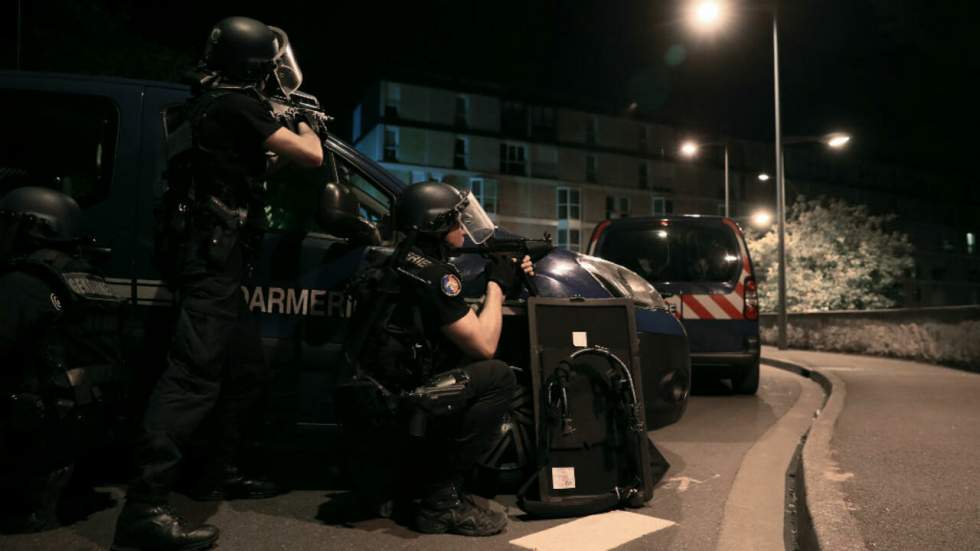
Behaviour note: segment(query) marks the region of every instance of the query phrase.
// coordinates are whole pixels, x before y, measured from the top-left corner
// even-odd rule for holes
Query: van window
[[[389,215],[393,199],[376,183],[339,156],[326,152],[322,166],[315,169],[291,169],[269,176],[267,184],[266,224],[271,231],[324,232],[324,228],[319,227],[316,217],[321,189],[326,182],[335,181],[349,187],[357,198],[361,217],[377,224]]]
[[[731,282],[739,277],[741,262],[738,244],[732,230],[726,227],[679,224],[672,224],[668,226],[611,229],[603,241],[599,256],[629,268],[651,282]]]
[[[73,197],[84,209],[107,198],[110,190],[118,132],[118,110],[109,99],[103,97],[8,90],[0,90],[0,120],[4,126],[0,139],[0,195],[13,188],[29,185],[43,186],[63,192]]]

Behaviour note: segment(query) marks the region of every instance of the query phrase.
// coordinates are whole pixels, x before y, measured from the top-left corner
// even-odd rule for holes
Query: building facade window
[[[606,200],[606,218],[610,219],[617,218],[624,218],[630,215],[631,202],[628,196],[607,195]]]
[[[641,125],[638,129],[638,149],[641,153],[645,153],[647,151],[648,141],[648,135],[646,126]]]
[[[597,125],[597,118],[594,116],[590,116],[588,120],[586,125],[585,132],[585,143],[591,145],[596,143]]]
[[[498,182],[494,180],[490,180],[483,178],[470,178],[470,189],[485,211],[489,214],[494,214],[498,212]]]
[[[597,160],[596,156],[592,155],[586,155],[586,171],[585,177],[586,181],[591,182],[597,182]]]
[[[352,126],[352,140],[355,144],[359,139],[361,134],[362,114],[362,105],[358,104],[355,108],[353,115]]]
[[[527,137],[530,124],[526,105],[520,102],[514,101],[504,101],[502,106],[501,119],[501,131],[506,137],[521,138]]]
[[[396,162],[398,160],[399,128],[386,127],[384,132],[383,157],[384,161]]]
[[[456,137],[454,148],[454,156],[453,167],[457,169],[466,169],[468,165],[468,140],[464,137]]]
[[[566,221],[559,221],[559,225],[557,231],[557,239],[556,246],[573,251],[581,251],[581,245],[580,240],[581,234],[581,230],[577,228],[569,227],[567,219]]]
[[[557,187],[557,217],[559,221],[564,220],[579,220],[581,217],[580,193],[577,188]]]
[[[500,172],[504,174],[518,175],[523,176],[527,174],[526,170],[527,160],[527,148],[525,144],[501,143],[500,148]]]
[[[672,201],[661,196],[653,196],[651,199],[651,215],[664,215],[673,213]]]
[[[387,88],[385,108],[385,117],[397,118],[399,115],[401,96],[401,89],[400,85],[393,83],[388,83]]]
[[[531,134],[533,138],[542,139],[553,140],[557,137],[556,124],[556,110],[550,107],[535,106],[531,108]]]
[[[468,128],[469,97],[465,95],[457,95],[455,103],[454,123],[456,127],[464,128]]]
[[[645,189],[649,186],[648,177],[648,166],[646,161],[641,161],[638,165],[638,185],[641,189]]]

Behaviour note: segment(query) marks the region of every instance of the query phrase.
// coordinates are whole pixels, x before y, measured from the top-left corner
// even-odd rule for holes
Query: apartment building
[[[668,214],[724,214],[724,177],[721,148],[706,148],[695,161],[678,156],[679,143],[691,135],[683,129],[618,115],[563,107],[551,102],[513,98],[500,94],[383,80],[373,84],[353,114],[353,145],[408,183],[434,179],[471,190],[498,225],[534,238],[549,232],[560,247],[583,251],[596,223],[611,217]],[[961,205],[952,207],[940,197],[923,198],[920,193],[929,175],[912,174],[887,166],[843,160],[813,147],[786,147],[787,200],[802,194],[810,197],[829,195],[868,205],[874,211],[899,213],[903,227],[921,251],[906,286],[907,305],[980,303],[980,256],[975,242],[980,226]],[[731,215],[740,219],[761,208],[772,211],[775,203],[775,178],[760,182],[759,173],[773,173],[773,146],[766,143],[738,140],[729,143]]]

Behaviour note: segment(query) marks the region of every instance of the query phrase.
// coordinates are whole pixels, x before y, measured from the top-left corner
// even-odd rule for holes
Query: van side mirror
[[[337,182],[327,182],[321,191],[316,217],[319,224],[323,230],[333,235],[350,240],[351,244],[364,245],[377,245],[381,243],[381,237],[378,229],[374,224],[360,216],[359,205],[356,197],[348,187]]]

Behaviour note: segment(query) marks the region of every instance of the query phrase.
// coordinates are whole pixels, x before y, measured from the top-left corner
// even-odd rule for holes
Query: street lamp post
[[[787,343],[786,286],[785,222],[786,218],[785,191],[785,178],[782,131],[781,126],[778,29],[778,6],[774,3],[771,9],[772,21],[774,94],[775,145],[778,237],[778,268],[777,345],[779,349],[786,349]],[[727,14],[727,5],[720,0],[701,0],[691,6],[695,9],[691,11],[692,19],[699,28],[706,29],[716,28],[722,24]],[[843,147],[851,139],[848,135],[841,133],[827,135],[821,139],[811,138],[788,139],[786,143],[797,143],[815,141],[821,141],[835,149]],[[727,184],[726,186],[726,215],[727,213]]]
[[[777,318],[777,348],[783,350],[787,348],[786,282],[785,241],[785,180],[782,145],[779,76],[778,45],[778,11],[774,6],[772,16],[774,93],[775,131],[775,151],[777,183],[778,256],[778,295]]]

